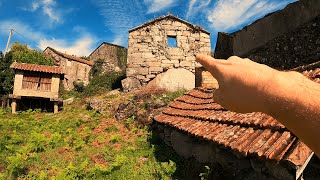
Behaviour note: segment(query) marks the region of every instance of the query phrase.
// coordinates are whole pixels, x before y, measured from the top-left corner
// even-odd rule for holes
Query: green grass
[[[176,172],[176,164],[172,161],[168,160],[164,162],[157,160],[155,153],[155,147],[149,143],[150,134],[146,128],[126,128],[125,124],[104,116],[94,111],[87,111],[84,105],[79,102],[75,102],[72,106],[64,106],[64,110],[57,114],[47,113],[41,113],[38,111],[30,111],[20,112],[14,116],[7,110],[0,108],[0,179],[15,179],[19,178],[26,179],[168,179]]]

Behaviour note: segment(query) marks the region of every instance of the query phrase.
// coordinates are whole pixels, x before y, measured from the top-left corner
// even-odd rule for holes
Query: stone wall
[[[219,33],[215,53],[215,58],[223,58],[225,59],[233,55],[245,57],[253,51],[261,47],[261,51],[266,51],[264,46],[269,42],[277,38],[289,33],[290,35],[283,38],[278,39],[279,44],[284,41],[287,43],[284,47],[278,48],[280,50],[273,52],[279,54],[280,52],[284,56],[294,54],[300,51],[312,52],[309,46],[306,50],[302,48],[304,43],[312,44],[316,44],[316,42],[319,37],[319,24],[315,22],[310,24],[309,22],[313,20],[320,15],[320,0],[301,0],[288,5],[285,9],[284,9],[268,15],[237,32],[231,34],[223,33]],[[307,26],[311,25],[313,30],[309,31],[311,34],[302,32],[297,34],[292,32],[302,26]],[[290,44],[301,44],[301,47],[292,47],[292,52],[290,49]],[[295,56],[292,61],[299,61],[302,59],[298,56]],[[316,37],[310,42],[306,42],[312,38],[304,39],[308,37]],[[276,48],[277,43],[271,44]],[[278,61],[282,61],[284,59],[278,59]],[[312,46],[312,48],[316,48],[316,46]],[[292,35],[294,38],[289,37]],[[309,23],[308,25],[304,24]]]
[[[249,52],[247,57],[257,62],[265,64],[278,69],[282,69],[286,70],[291,69],[296,67],[313,63],[320,60],[320,15],[317,18],[303,25],[299,28],[294,31],[288,33],[269,42],[260,48]]]
[[[116,72],[123,71],[126,69],[127,55],[127,49],[123,47],[116,45],[104,42],[95,50],[89,55],[89,59],[92,61],[102,60],[103,62],[102,66],[103,72],[104,73]]]
[[[195,28],[195,26],[183,22],[169,16],[169,17],[155,22],[129,32],[127,68],[127,77],[132,77],[138,79],[142,85],[145,85],[159,74],[164,72],[172,68],[184,68],[194,73],[195,73],[195,67],[202,66],[195,61],[195,54],[201,53],[210,55],[211,49],[210,38],[210,34],[203,30]],[[176,37],[177,47],[168,47],[168,36],[172,37]]]
[[[257,179],[262,180],[266,180],[287,179],[285,180],[295,179],[295,170],[285,166],[284,164],[280,164],[272,161],[261,160],[253,157],[245,157],[237,153],[212,142],[197,138],[186,133],[162,124],[154,123],[152,127],[154,133],[162,139],[166,144],[174,149],[178,154],[186,159],[195,158],[199,162],[205,164],[210,164],[211,167],[223,167],[220,169],[213,169],[212,173],[218,173],[222,174],[222,179],[244,179],[253,180]]]
[[[64,73],[64,77],[63,84],[65,89],[68,90],[72,90],[74,87],[73,82],[78,81],[83,81],[86,86],[89,82],[89,73],[91,69],[91,66],[87,64],[80,62],[67,58],[64,57],[56,53],[56,52],[49,48],[48,48],[43,52],[48,56],[52,57],[56,64],[57,65],[61,67]]]

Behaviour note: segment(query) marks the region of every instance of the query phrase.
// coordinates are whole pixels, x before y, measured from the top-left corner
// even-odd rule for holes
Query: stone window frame
[[[178,48],[178,44],[177,35],[167,35],[167,46],[170,48]],[[173,39],[175,40],[175,44],[173,45],[171,45],[169,39],[170,39],[174,40]]]

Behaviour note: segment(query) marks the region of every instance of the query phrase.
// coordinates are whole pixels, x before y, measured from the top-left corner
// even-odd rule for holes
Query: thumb
[[[217,103],[221,105],[222,105],[224,101],[222,100],[224,100],[222,90],[221,92],[221,88],[220,90],[219,88],[215,90],[213,94],[213,100]]]

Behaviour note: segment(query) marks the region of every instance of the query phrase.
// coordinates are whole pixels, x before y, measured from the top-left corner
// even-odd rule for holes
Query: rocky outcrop
[[[148,86],[146,87],[163,89],[167,91],[176,91],[184,89],[186,90],[190,90],[194,88],[195,86],[195,75],[191,72],[185,69],[180,68],[178,69],[169,69],[169,70],[165,72],[160,74],[147,85]]]
[[[121,81],[123,90],[125,92],[129,92],[127,91],[132,90],[137,89],[141,87],[140,81],[138,79],[131,77],[127,77],[129,78],[124,79]]]

